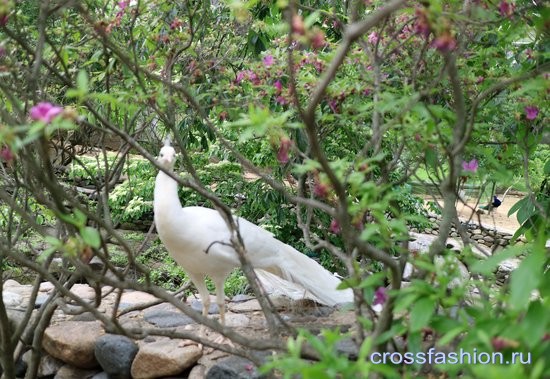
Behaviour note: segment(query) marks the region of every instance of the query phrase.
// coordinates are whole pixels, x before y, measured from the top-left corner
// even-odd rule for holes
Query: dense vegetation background
[[[302,331],[290,331],[299,343],[272,342],[280,352],[273,365],[286,375],[329,375],[326,367],[340,367],[331,377],[365,377],[377,371],[387,377],[405,377],[419,373],[419,365],[373,365],[364,359],[374,351],[385,351],[399,337],[406,336],[404,348],[412,353],[429,349],[423,339],[427,330],[435,335],[439,346],[490,351],[523,351],[532,353],[532,364],[508,366],[458,365],[436,366],[454,377],[459,371],[468,377],[499,378],[512,372],[514,378],[549,377],[550,280],[548,251],[550,198],[550,137],[548,129],[549,11],[542,1],[275,1],[24,1],[0,0],[0,201],[0,267],[4,274],[23,269],[36,281],[52,280],[61,291],[79,280],[150,290],[158,285],[174,291],[185,281],[185,274],[174,265],[158,243],[140,253],[117,228],[130,224],[149,230],[152,220],[152,195],[156,170],[154,156],[168,135],[181,153],[181,198],[184,205],[216,206],[223,212],[234,211],[345,276],[356,294],[357,340],[361,348],[357,362],[338,355],[330,348],[341,335],[329,330],[321,340]],[[514,237],[524,236],[526,244],[509,246],[483,261],[472,252],[472,242],[461,232],[465,246],[459,257],[471,269],[471,279],[451,288],[447,285],[459,274],[452,265],[434,265],[434,257],[449,255],[445,243],[453,224],[459,225],[456,209],[465,190],[485,204],[496,189],[502,191],[512,186],[526,195],[512,210],[521,226]],[[442,215],[438,238],[424,257],[408,255],[409,229],[427,226],[427,210],[412,188],[433,196],[432,211]],[[2,323],[1,363],[6,374],[12,371],[21,331]],[[495,286],[494,270],[498,263],[516,255],[524,260],[505,286]],[[246,290],[246,276],[239,270],[228,281],[228,294]],[[403,268],[407,261],[419,269],[408,287],[401,287]],[[48,269],[55,256],[66,260],[61,276],[54,278]],[[108,267],[101,275],[90,270],[87,264],[94,255]],[[302,361],[300,346],[309,342],[308,357],[317,356],[315,362]],[[107,271],[118,272],[117,265],[127,267],[124,273],[108,280]],[[108,250],[106,241],[118,240],[121,250]],[[41,310],[46,325],[55,306]],[[385,304],[380,315],[372,310],[373,301]],[[0,301],[0,320],[5,318],[5,305]]]

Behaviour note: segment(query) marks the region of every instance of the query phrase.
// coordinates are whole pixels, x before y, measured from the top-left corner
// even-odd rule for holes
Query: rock
[[[492,243],[494,242],[494,238],[488,235],[484,237],[483,236],[483,240],[487,242]]]
[[[252,362],[247,359],[235,356],[231,356],[220,360],[213,365],[208,371],[205,378],[208,379],[249,379],[264,378],[258,373],[257,369]]]
[[[144,312],[143,316],[146,321],[160,328],[165,328],[183,326],[195,323],[195,321],[188,316],[182,313],[178,312],[159,310],[154,309]]]
[[[95,290],[93,288],[86,284],[76,284],[71,288],[71,292],[77,296],[83,299],[88,300],[94,300],[96,296]]]
[[[112,379],[114,378],[110,378],[108,374],[104,372],[100,372],[100,373],[94,375],[91,379]]]
[[[52,291],[56,287],[50,282],[43,282],[40,284],[39,291],[39,292],[43,292],[48,293]]]
[[[54,375],[65,363],[47,354],[43,354],[40,359],[37,376],[41,377]],[[32,358],[32,351],[30,350],[23,354],[22,359],[28,366]]]
[[[247,301],[240,303],[233,304],[231,303],[229,304],[229,308],[232,312],[239,313],[261,311],[261,307],[258,301],[259,300],[254,299],[252,300]]]
[[[335,347],[336,351],[340,354],[346,355],[350,360],[357,360],[358,355],[359,351],[357,344],[352,338],[348,337],[340,340],[336,343]]]
[[[121,297],[120,303],[130,304],[134,305],[135,304],[139,304],[148,303],[153,301],[160,300],[152,295],[148,293],[139,291],[125,291]]]
[[[191,308],[195,310],[202,313],[202,302],[199,300],[193,300],[191,303]],[[211,303],[209,307],[208,314],[219,314],[219,308],[217,303]]]
[[[81,369],[67,365],[63,365],[57,372],[54,377],[54,379],[89,379],[94,378],[98,374],[98,370],[89,370]]]
[[[98,363],[95,357],[94,352],[96,340],[105,333],[103,328],[99,322],[66,321],[66,322],[48,327],[45,331],[42,344],[44,349],[52,356],[78,368],[92,368],[97,367]]]
[[[519,258],[510,258],[501,262],[497,268],[497,273],[501,276],[511,273],[514,270],[520,265],[521,261]]]
[[[243,314],[228,312],[225,316],[225,326],[232,327],[245,327],[249,325],[250,323],[250,318]]]
[[[483,240],[483,236],[479,234],[473,234],[471,238],[476,241],[478,241]]]
[[[14,309],[6,309],[7,316],[9,321],[11,322],[11,325],[14,331],[24,320],[25,316],[25,312],[24,310]]]
[[[482,233],[480,229],[474,229],[472,232],[472,234],[476,235],[480,235]]]
[[[189,374],[187,379],[201,379],[205,378],[206,367],[202,365],[199,364],[192,368]]]
[[[243,302],[254,299],[254,297],[249,295],[243,294],[237,294],[239,295],[235,295],[230,301],[236,303]]]
[[[41,308],[46,302],[49,298],[49,296],[41,293],[39,293],[36,298],[35,305],[34,303],[34,308],[37,309]]]
[[[136,343],[128,337],[124,336],[110,334],[106,334],[98,338],[95,345],[95,356],[100,365],[109,376],[121,379],[130,378],[131,367],[134,358],[138,351],[138,347]]]
[[[181,341],[168,339],[164,339],[150,343],[141,344],[138,352],[134,359],[131,369],[132,378],[136,379],[157,378],[165,376],[176,375],[195,364],[202,354],[202,350],[196,345],[180,346]]]
[[[24,300],[23,296],[15,292],[7,291],[3,291],[2,296],[5,307],[12,308],[18,307],[18,306],[22,305]]]

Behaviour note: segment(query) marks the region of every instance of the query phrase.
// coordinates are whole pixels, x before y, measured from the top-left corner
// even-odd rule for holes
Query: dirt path
[[[480,214],[478,220],[478,216],[475,212],[476,198],[467,199],[466,204],[460,203],[457,206],[457,211],[461,220],[465,221],[469,220],[477,224],[479,219],[480,219],[484,227],[498,229],[513,234],[520,227],[515,214],[509,217],[507,216],[510,209],[514,204],[522,198],[522,196],[512,195],[507,195],[501,205],[489,214]],[[424,200],[429,201],[434,200],[431,198],[426,196]],[[502,200],[502,194],[498,197]],[[485,205],[483,202],[478,205]],[[481,199],[484,201],[487,199]]]

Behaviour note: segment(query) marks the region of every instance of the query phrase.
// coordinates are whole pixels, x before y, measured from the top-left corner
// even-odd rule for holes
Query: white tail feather
[[[304,299],[309,299],[326,305],[333,306],[339,304],[353,302],[353,293],[351,289],[339,290],[337,288],[341,281],[315,261],[287,245],[285,245],[286,249],[281,253],[282,256],[276,267],[271,267],[266,270],[256,269],[255,271],[262,285],[268,294],[278,296],[283,295],[295,300]]]

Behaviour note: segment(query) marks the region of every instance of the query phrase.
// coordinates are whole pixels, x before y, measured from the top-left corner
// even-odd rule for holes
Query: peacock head
[[[160,165],[169,170],[173,170],[176,159],[176,152],[175,150],[172,146],[166,145],[161,148],[157,161]]]

